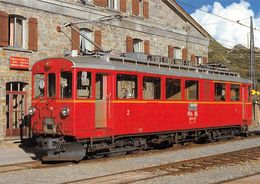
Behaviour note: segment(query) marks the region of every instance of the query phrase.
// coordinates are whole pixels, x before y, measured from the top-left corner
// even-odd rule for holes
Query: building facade
[[[194,20],[173,0],[155,0],[151,1],[145,0],[36,0],[32,1],[24,0],[0,0],[0,115],[0,141],[13,136],[18,136],[20,132],[20,125],[27,113],[30,102],[31,76],[30,67],[37,61],[47,57],[62,57],[74,50],[79,50],[78,54],[99,50],[108,51],[115,53],[139,52],[163,58],[171,58],[175,61],[182,62],[193,65],[207,63],[209,41],[211,36]],[[71,27],[56,27],[71,22],[76,23]],[[92,39],[96,46],[88,41]],[[81,35],[88,38],[84,39]]]

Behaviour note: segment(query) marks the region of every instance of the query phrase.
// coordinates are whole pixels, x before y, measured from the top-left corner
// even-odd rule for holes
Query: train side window
[[[160,78],[150,77],[144,77],[143,82],[143,98],[146,99],[150,100],[159,99],[161,98],[161,80]]]
[[[179,79],[173,79],[167,78],[166,81],[166,99],[169,100],[181,100],[181,80]]]
[[[49,75],[48,73],[48,97],[55,97],[56,95],[56,75],[54,73],[50,73]]]
[[[189,100],[198,100],[198,93],[199,95],[198,91],[199,87],[198,89],[198,81],[194,81],[188,80],[186,82],[185,80],[185,85],[186,99]]]
[[[215,101],[224,101],[226,100],[225,95],[226,97],[226,85],[223,83],[215,83]]]
[[[96,74],[96,85],[95,83],[96,87],[96,99],[98,100],[102,100],[104,97],[103,81],[103,75],[101,74]]]
[[[61,72],[60,85],[60,92],[61,98],[65,99],[66,98],[71,98],[72,96],[72,73],[70,72]]]
[[[91,73],[89,72],[83,71],[81,71],[77,73],[77,97],[80,98],[90,98],[91,96]]]
[[[34,98],[36,98],[44,96],[45,86],[44,74],[35,74],[34,77]]]
[[[231,101],[239,101],[240,99],[240,85],[238,84],[231,84],[230,89],[230,95]]]
[[[248,86],[248,101],[249,103],[252,99],[251,94],[252,96],[252,90],[251,86]]]
[[[137,77],[136,75],[132,75],[118,74],[117,77],[117,97],[120,99],[136,99],[137,97]]]

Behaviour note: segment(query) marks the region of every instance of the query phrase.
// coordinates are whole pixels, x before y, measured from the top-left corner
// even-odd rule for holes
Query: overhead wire
[[[189,4],[181,1],[180,0],[176,0],[176,2],[177,2],[184,5],[194,9],[197,10],[210,14],[217,17],[225,20],[231,22],[238,24],[244,27],[250,28],[250,26],[248,26],[240,22],[242,20],[235,20],[229,19],[225,17],[212,13],[202,9]],[[260,29],[254,28],[254,30],[260,32]]]

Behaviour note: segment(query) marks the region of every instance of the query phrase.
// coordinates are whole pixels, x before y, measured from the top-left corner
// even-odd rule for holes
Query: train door
[[[246,120],[247,118],[247,108],[246,104],[247,100],[247,88],[244,84],[242,87],[242,120]]]
[[[107,128],[108,124],[108,119],[110,115],[110,103],[111,93],[108,87],[108,82],[109,76],[106,74],[96,74],[95,88],[96,94],[95,93],[96,98],[95,107],[95,128]]]
[[[24,119],[24,117],[27,113],[27,107],[28,109],[27,102],[27,94],[25,89],[27,85],[27,83],[19,82],[11,82],[6,84],[6,89],[6,135],[7,137],[25,135],[26,131],[26,129],[21,129],[21,127],[20,126]]]

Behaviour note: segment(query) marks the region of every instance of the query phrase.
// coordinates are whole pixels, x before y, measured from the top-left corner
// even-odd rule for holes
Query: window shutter
[[[29,38],[28,41],[28,49],[30,50],[34,50],[34,51],[38,50],[38,22],[36,18],[30,18],[29,21],[29,28],[28,35],[29,33],[28,38]]]
[[[208,62],[208,58],[207,57],[203,57],[203,64],[207,64]]]
[[[139,0],[132,0],[132,14],[133,14],[138,16],[139,14]]]
[[[182,50],[182,59],[183,61],[187,61],[187,50],[188,49],[184,48]]]
[[[169,58],[173,58],[174,57],[174,53],[173,46],[169,45],[168,46],[168,56]]]
[[[145,54],[149,54],[150,52],[149,40],[145,40],[144,43],[144,52]]]
[[[120,11],[125,12],[126,12],[126,0],[120,0]]]
[[[0,46],[7,47],[8,45],[8,39],[9,31],[8,27],[9,29],[8,22],[9,22],[8,18],[8,14],[4,12],[0,11]]]
[[[126,52],[133,52],[133,39],[131,37],[127,36],[126,39]]]
[[[79,52],[80,48],[80,34],[78,32],[71,28],[71,50],[78,50]],[[72,26],[76,29],[79,30],[79,27],[77,26]]]
[[[95,39],[94,37],[95,44],[96,44],[101,47],[102,40],[101,39],[101,31],[100,30],[96,30],[95,33]],[[95,47],[96,52],[97,51],[99,51],[101,50],[97,47]]]
[[[93,3],[98,6],[107,7],[108,3],[108,1],[106,0],[93,0]]]
[[[145,18],[149,18],[149,2],[148,1],[144,1],[143,4],[143,17]]]
[[[195,55],[193,53],[191,56],[191,64],[194,65],[195,65]]]

